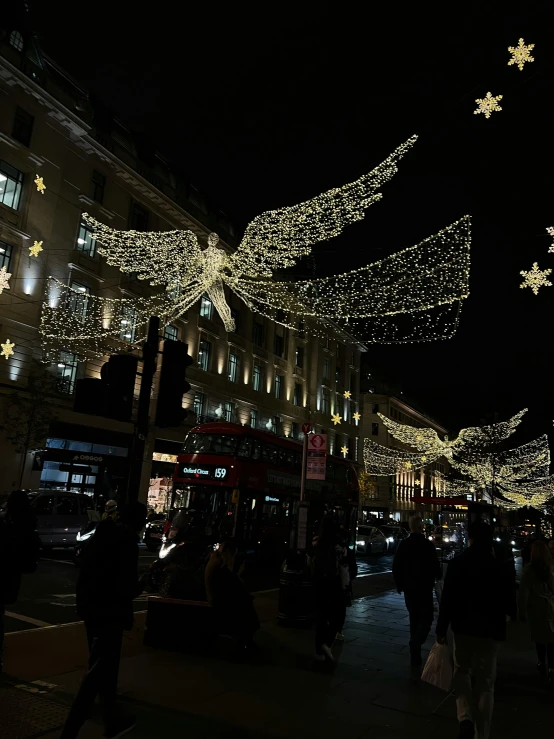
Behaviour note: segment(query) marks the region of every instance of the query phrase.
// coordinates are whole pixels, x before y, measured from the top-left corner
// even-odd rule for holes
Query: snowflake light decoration
[[[0,344],[1,349],[0,356],[4,356],[7,361],[14,353],[15,344],[10,341],[8,338],[5,343]]]
[[[38,258],[39,253],[44,250],[42,246],[43,242],[43,240],[39,241],[35,240],[33,245],[29,248],[29,256],[32,256]]]
[[[5,265],[0,270],[0,293],[1,295],[4,289],[10,289],[9,280],[13,273],[8,273]]]
[[[342,446],[341,448],[341,452],[345,458],[347,458],[346,457],[348,453],[348,447],[346,446]]]
[[[554,227],[547,227],[546,230],[549,235],[553,237],[554,237]],[[554,241],[549,248],[549,253],[554,253]]]
[[[479,107],[474,112],[474,114],[484,113],[486,119],[490,118],[492,112],[503,110],[497,103],[502,99],[503,95],[492,96],[490,90],[483,99],[476,99],[475,101]]]
[[[37,188],[37,191],[44,195],[46,188],[43,181],[43,177],[37,174],[35,178],[34,182]]]
[[[520,273],[524,278],[523,282],[520,284],[520,288],[530,287],[535,295],[537,295],[540,287],[552,286],[552,283],[547,278],[551,273],[552,269],[540,270],[537,262],[534,262],[531,271],[520,271]]]
[[[530,55],[530,51],[535,48],[535,44],[525,45],[523,38],[520,38],[517,47],[508,47],[508,51],[512,54],[512,58],[508,62],[508,66],[516,64],[521,72],[522,71],[525,63],[529,63],[534,62],[534,58]]]
[[[332,421],[334,425],[340,424],[341,422],[341,418],[340,414],[337,413],[332,415]]]
[[[220,245],[217,233],[209,234],[207,248],[202,248],[196,234],[189,230],[158,232],[116,231],[84,213],[83,217],[98,245],[98,253],[119,270],[165,288],[165,299],[158,300],[165,324],[177,320],[205,293],[211,299],[228,333],[236,329],[224,290],[229,289],[252,311],[294,330],[301,320],[313,335],[329,335],[329,325],[367,343],[408,343],[452,337],[457,329],[462,302],[469,294],[469,268],[470,220],[468,215],[420,243],[357,270],[324,278],[305,280],[277,279],[275,272],[291,267],[302,257],[310,254],[314,245],[337,236],[350,225],[363,219],[367,208],[381,199],[381,187],[398,172],[398,163],[417,141],[415,135],[399,147],[374,169],[353,182],[322,193],[305,202],[263,213],[250,222],[238,247],[233,251]],[[43,304],[41,331],[47,351],[71,350],[82,359],[113,351],[113,343],[120,339],[120,326],[112,315],[120,309],[112,298],[95,297],[95,311],[88,310],[72,334],[67,300],[46,300]],[[132,343],[140,342],[145,332],[140,321]],[[68,286],[57,287],[49,292],[70,296]],[[146,304],[138,312],[146,315]]]
[[[344,392],[344,398],[346,399],[350,399],[351,397],[351,391],[348,390]]]

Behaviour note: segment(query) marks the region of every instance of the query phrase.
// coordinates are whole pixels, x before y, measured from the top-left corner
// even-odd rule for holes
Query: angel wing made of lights
[[[97,242],[97,251],[112,265],[154,285],[165,285],[165,297],[157,296],[151,306],[145,304],[138,312],[136,320],[142,320],[148,309],[162,303],[164,320],[169,322],[178,318],[205,293],[211,299],[229,332],[236,329],[225,294],[225,287],[234,292],[253,310],[292,327],[305,318],[315,333],[318,323],[346,328],[358,340],[392,342],[419,341],[452,335],[457,325],[461,302],[468,294],[469,258],[469,216],[417,245],[356,271],[313,281],[281,282],[273,279],[275,270],[290,267],[302,256],[309,254],[314,244],[338,235],[349,225],[363,218],[367,207],[381,198],[380,188],[398,172],[398,162],[413,145],[418,137],[412,136],[369,173],[342,187],[329,190],[304,203],[263,213],[250,223],[238,248],[231,255],[219,247],[217,234],[209,234],[207,248],[202,249],[195,234],[188,230],[163,232],[118,231],[100,223],[87,213],[82,215]],[[119,320],[110,321],[116,299],[110,299],[109,311],[102,307],[103,298],[95,297],[96,310],[81,312],[77,332],[72,343],[71,320],[64,325],[63,309],[72,303],[70,289],[58,287],[62,300],[47,300],[43,307],[41,330],[45,344],[52,343],[61,329],[66,350],[77,342],[83,351],[82,335],[93,336],[96,342],[91,353],[98,354],[107,335],[117,339],[122,331]],[[397,316],[406,317],[405,323],[399,329]],[[442,333],[434,328],[440,322]],[[85,325],[95,320],[96,326]]]

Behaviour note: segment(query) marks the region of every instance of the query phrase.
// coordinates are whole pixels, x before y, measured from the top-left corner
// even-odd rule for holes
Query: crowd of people
[[[409,521],[410,535],[400,542],[393,563],[393,576],[398,592],[403,593],[410,622],[410,663],[418,671],[423,663],[422,649],[429,636],[434,618],[434,591],[440,601],[435,642],[444,645],[451,630],[453,645],[453,687],[456,697],[460,739],[488,739],[491,725],[499,644],[506,639],[506,620],[519,618],[527,623],[535,646],[541,678],[554,687],[554,571],[551,550],[543,540],[531,543],[516,599],[516,578],[512,549],[482,520],[469,526],[469,547],[449,562],[444,576],[434,543],[424,533],[422,518],[414,516]],[[83,620],[89,648],[89,667],[69,713],[60,739],[76,738],[97,695],[101,699],[106,737],[112,739],[133,728],[133,719],[119,714],[115,703],[123,632],[133,625],[133,599],[145,589],[163,593],[169,597],[206,600],[214,610],[219,632],[233,637],[241,650],[256,652],[255,636],[260,626],[252,596],[241,579],[245,563],[232,539],[214,546],[195,531],[194,517],[183,512],[174,518],[164,553],[141,581],[138,575],[138,539],[146,521],[146,508],[137,502],[121,506],[111,500],[90,539],[80,551],[76,599],[79,616]],[[352,583],[357,574],[356,556],[349,544],[349,533],[331,517],[324,518],[313,541],[308,562],[314,589],[315,619],[315,660],[334,662],[333,644],[342,639],[347,607],[352,601]],[[21,490],[10,494],[0,525],[0,668],[3,648],[5,606],[16,602],[23,574],[32,573],[37,567],[40,544],[28,496]]]

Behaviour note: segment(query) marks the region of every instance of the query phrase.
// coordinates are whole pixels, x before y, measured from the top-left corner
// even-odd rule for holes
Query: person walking
[[[135,725],[134,720],[118,716],[116,710],[117,685],[123,632],[132,628],[134,618],[132,600],[140,594],[141,589],[138,583],[138,533],[144,525],[145,512],[131,507],[122,511],[119,524],[111,518],[106,518],[98,524],[94,535],[84,547],[78,563],[80,570],[76,589],[77,612],[84,621],[89,649],[89,669],[83,680],[71,708],[60,739],[75,739],[85,721],[97,694],[101,698],[105,735],[109,739],[114,739],[131,730]]]
[[[524,569],[521,580],[519,594],[519,613],[522,620],[528,622],[532,639],[536,646],[539,673],[544,677],[548,677],[549,681],[554,684],[554,582],[552,557],[547,544],[543,541],[536,541],[533,545],[531,552],[531,561]]]
[[[438,644],[447,644],[447,628],[451,625],[454,636],[454,665],[453,686],[455,690],[460,739],[472,739],[477,735],[479,739],[488,739],[492,720],[497,659],[499,645],[506,637],[506,616],[514,611],[515,594],[509,572],[494,556],[492,526],[479,520],[471,526],[469,532],[470,546],[459,556],[453,559],[448,565],[440,605],[436,633]]]
[[[400,542],[393,561],[393,576],[398,593],[403,593],[410,620],[410,650],[411,664],[418,668],[422,663],[421,649],[431,630],[434,614],[433,590],[436,581],[442,579],[442,570],[434,544],[423,535],[423,522],[421,516],[413,516],[409,520],[411,535]]]
[[[111,499],[107,501],[104,511],[102,515],[102,521],[110,518],[115,521],[119,518],[119,514],[117,500]]]
[[[3,669],[3,659],[6,606],[16,602],[21,585],[23,573],[30,573],[35,571],[38,563],[40,542],[36,529],[36,520],[27,495],[24,491],[18,490],[10,493],[6,503],[5,514],[0,520],[0,674]]]
[[[345,607],[345,595],[342,582],[340,564],[343,558],[343,548],[340,543],[335,522],[330,518],[325,518],[322,522],[318,536],[314,540],[313,545],[314,549],[311,563],[314,583],[317,618],[316,622],[315,645],[315,659],[334,661],[332,649],[337,633],[340,633]]]

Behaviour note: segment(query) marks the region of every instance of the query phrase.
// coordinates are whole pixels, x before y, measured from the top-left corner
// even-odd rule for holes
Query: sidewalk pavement
[[[125,640],[120,673],[120,689],[125,709],[137,716],[138,724],[132,735],[138,738],[159,736],[167,730],[185,732],[189,739],[296,737],[334,737],[358,739],[457,737],[454,697],[422,682],[409,669],[409,625],[402,597],[389,590],[358,599],[348,611],[344,644],[333,647],[337,662],[332,665],[313,661],[313,633],[282,628],[276,625],[277,593],[266,593],[256,597],[263,627],[258,639],[262,654],[250,659],[240,658],[232,641],[220,638],[213,653],[204,656],[176,654],[142,647],[144,615],[139,615],[134,629]],[[57,737],[67,709],[86,667],[86,648],[82,624],[15,633],[7,637],[5,668],[13,687],[0,690],[0,723],[10,714],[20,726],[0,726],[2,739],[20,739],[38,736],[48,739]],[[541,688],[536,670],[534,652],[523,625],[510,624],[510,640],[501,650],[492,738],[513,739],[552,728],[551,693]],[[80,738],[94,739],[103,735],[98,715],[85,725]],[[36,715],[44,717],[39,727]]]

